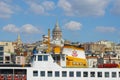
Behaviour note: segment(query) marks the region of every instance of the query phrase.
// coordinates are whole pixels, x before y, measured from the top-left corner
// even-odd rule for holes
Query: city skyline
[[[62,31],[63,37],[63,39],[72,41],[81,42],[92,42],[102,40],[109,40],[115,42],[120,42],[120,31],[119,33],[120,27],[120,0],[54,0],[6,0],[0,0],[0,37],[1,35],[0,41],[14,41],[17,39],[17,35],[20,34],[23,42],[34,42],[38,41],[42,39],[42,35],[47,35],[47,31],[50,27],[51,33],[55,25],[57,20]]]

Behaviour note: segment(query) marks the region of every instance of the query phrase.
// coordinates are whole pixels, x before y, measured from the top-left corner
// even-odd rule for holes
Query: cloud
[[[8,4],[2,1],[0,1],[0,18],[10,18],[11,16],[14,12],[12,9],[12,7]]]
[[[13,24],[9,24],[5,26],[4,25],[3,30],[9,32],[18,33],[19,32],[19,28],[18,28]]]
[[[40,33],[40,30],[33,26],[34,25],[28,24],[26,24],[21,27],[22,32],[30,34],[39,33]]]
[[[67,23],[63,26],[66,28],[66,29],[74,31],[76,30],[80,30],[82,26],[82,24],[78,22],[74,21],[71,21]]]
[[[66,0],[59,0],[58,5],[60,7],[67,12],[71,11],[72,7],[71,3],[70,3]]]
[[[111,10],[112,13],[115,14],[120,15],[120,0],[114,0],[113,7]]]
[[[3,31],[9,32],[16,33],[20,32],[28,34],[39,34],[40,32],[40,30],[34,26],[30,24],[26,24],[21,27],[17,27],[17,26],[13,24],[9,24],[3,27]]]
[[[7,19],[11,17],[12,15],[17,13],[18,12],[22,11],[21,7],[17,4],[15,4],[14,5],[13,0],[0,0],[0,18]]]
[[[61,9],[63,9],[66,15],[69,16],[103,16],[105,14],[105,10],[109,2],[109,0],[59,0],[58,5]]]
[[[43,7],[40,5],[36,3],[31,3],[30,6],[31,11],[32,11],[37,14],[43,14],[45,12]]]
[[[55,3],[51,1],[44,1],[42,4],[44,8],[44,9],[49,10],[53,10],[55,7]]]
[[[46,1],[40,2],[42,1],[38,2],[40,1],[30,0],[26,0],[26,2],[29,6],[30,10],[31,11],[36,14],[47,14],[48,9],[49,10],[53,10],[55,7],[55,5],[53,1]]]
[[[100,32],[107,33],[115,32],[116,30],[116,28],[114,27],[108,27],[102,26],[98,26],[97,28],[96,26],[96,31]]]

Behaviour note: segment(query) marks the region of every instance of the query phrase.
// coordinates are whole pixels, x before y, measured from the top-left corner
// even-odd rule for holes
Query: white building
[[[114,46],[115,44],[115,43],[107,40],[104,40],[96,42],[96,44],[102,44],[106,45],[107,48],[110,48]]]

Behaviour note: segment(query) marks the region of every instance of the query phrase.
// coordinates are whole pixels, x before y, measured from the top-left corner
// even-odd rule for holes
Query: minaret
[[[58,40],[62,39],[62,32],[59,26],[58,22],[57,20],[54,28],[52,32],[52,36],[53,40],[59,39]]]
[[[18,44],[22,44],[21,38],[19,33],[17,39],[17,44],[20,45]]]

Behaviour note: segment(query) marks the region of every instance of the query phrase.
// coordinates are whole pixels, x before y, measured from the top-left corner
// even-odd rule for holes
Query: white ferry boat
[[[120,72],[119,65],[117,64],[98,64],[94,65],[97,67],[90,67],[89,65],[89,61],[87,61],[87,58],[86,58],[84,49],[82,47],[70,45],[58,46],[57,45],[52,48],[52,51],[50,51],[50,40],[49,36],[50,36],[48,33],[48,39],[47,46],[48,44],[47,50],[46,52],[42,51],[38,51],[37,53],[33,54],[33,56],[31,58],[31,64],[28,66],[11,65],[7,65],[1,66],[0,64],[0,80],[120,80]]]

